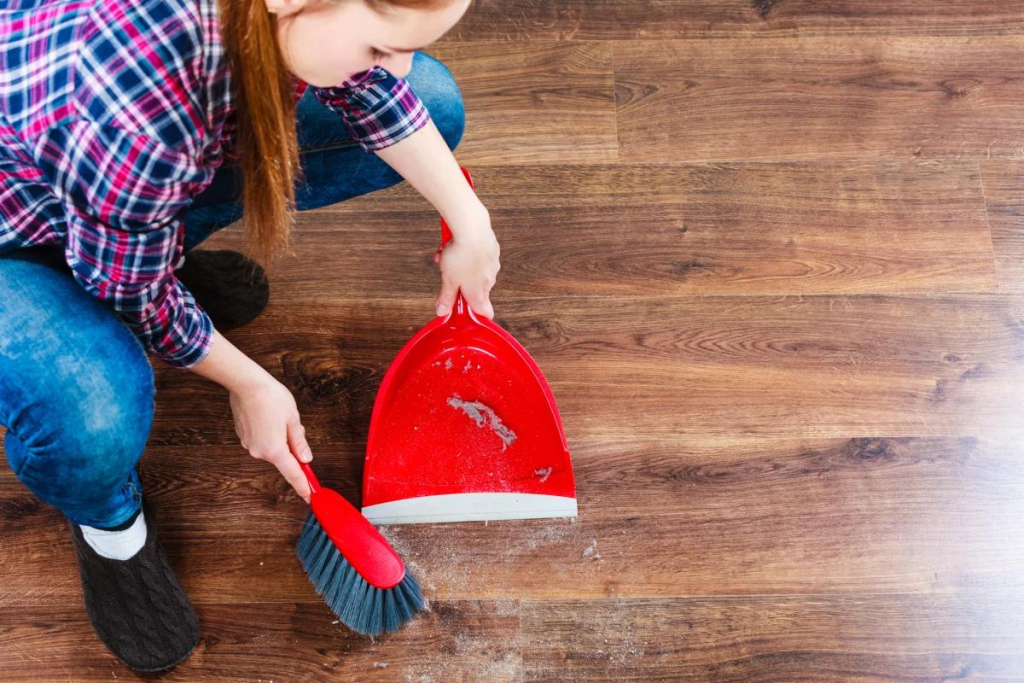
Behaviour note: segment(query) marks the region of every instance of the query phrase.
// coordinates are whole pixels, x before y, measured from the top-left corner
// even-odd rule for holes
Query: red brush
[[[296,553],[317,593],[322,596],[341,622],[360,634],[373,635],[396,630],[425,606],[419,583],[407,570],[399,555],[365,517],[336,491],[322,487],[308,463],[299,462],[311,490],[311,509],[297,544]]]

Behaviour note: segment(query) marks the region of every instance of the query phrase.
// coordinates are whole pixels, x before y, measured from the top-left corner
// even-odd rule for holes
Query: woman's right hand
[[[299,416],[295,400],[290,391],[270,374],[264,372],[262,377],[256,382],[229,393],[230,404],[234,419],[236,432],[243,446],[253,457],[269,461],[275,466],[303,500],[309,503],[311,493],[308,481],[299,464],[297,458],[305,462],[311,461],[312,457]]]

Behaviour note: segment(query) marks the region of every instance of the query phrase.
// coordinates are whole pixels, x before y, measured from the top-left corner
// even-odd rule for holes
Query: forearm
[[[268,373],[259,365],[236,347],[218,331],[214,329],[212,346],[205,359],[189,369],[193,372],[217,383],[232,392],[238,392],[265,379]]]
[[[459,236],[460,231],[477,229],[486,222],[477,220],[488,212],[464,177],[459,165],[433,121],[429,120],[422,128],[396,143],[374,152],[384,161],[393,168],[433,205],[446,220],[455,237]]]
[[[402,176],[435,207],[446,220],[454,236],[489,225],[489,220],[481,220],[488,212],[467,182],[449,147],[431,119],[423,128],[394,144],[374,152]],[[215,329],[211,350],[203,361],[190,368],[194,373],[216,382],[230,391],[236,392],[266,379],[269,375],[264,369],[243,353]]]

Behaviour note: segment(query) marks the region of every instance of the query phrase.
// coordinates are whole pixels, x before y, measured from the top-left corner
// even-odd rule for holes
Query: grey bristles
[[[349,563],[320,525],[314,514],[310,511],[296,547],[296,553],[318,595],[322,596],[341,622],[354,631],[367,635],[377,635],[386,631],[395,631],[425,606],[420,587],[407,568],[403,581],[389,589],[379,589],[368,583]]]

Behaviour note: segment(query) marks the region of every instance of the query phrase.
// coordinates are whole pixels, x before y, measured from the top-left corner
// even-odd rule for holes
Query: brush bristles
[[[353,568],[323,529],[312,512],[309,512],[296,548],[296,553],[316,591],[344,624],[354,631],[367,635],[377,635],[383,632],[396,630],[423,608],[423,598],[420,587],[407,568],[403,580],[391,589],[381,589],[371,585]]]

